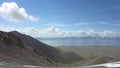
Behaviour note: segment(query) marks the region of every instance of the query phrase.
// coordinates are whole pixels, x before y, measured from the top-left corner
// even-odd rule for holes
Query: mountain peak
[[[10,32],[6,32],[0,31],[0,40],[6,44],[7,46],[12,45],[12,46],[15,45],[20,47],[21,48],[25,47],[24,46],[24,45],[22,41],[19,37],[15,35]]]

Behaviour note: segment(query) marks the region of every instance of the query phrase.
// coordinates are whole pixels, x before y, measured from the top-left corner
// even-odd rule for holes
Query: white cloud
[[[50,27],[46,29],[41,32],[42,35],[44,35],[44,37],[61,37],[64,33],[64,31],[59,28],[51,27]]]
[[[21,8],[14,2],[3,2],[1,6],[0,7],[0,16],[9,21],[13,22],[17,22],[30,21],[37,21],[38,19],[28,14],[24,8],[22,6]]]
[[[120,34],[116,32],[106,30],[106,31],[101,32],[98,34],[102,37],[120,37]]]
[[[3,31],[7,31],[7,32],[15,30],[24,34],[29,35],[33,37],[83,37],[87,36],[98,37],[112,37],[110,38],[115,37],[120,37],[120,33],[118,32],[116,32],[108,30],[100,31],[101,32],[90,29],[88,30],[80,30],[72,31],[68,30],[70,31],[59,29],[61,28],[54,27],[50,27],[43,30],[37,29],[31,27],[25,28],[14,28],[2,26],[0,26],[0,30]]]

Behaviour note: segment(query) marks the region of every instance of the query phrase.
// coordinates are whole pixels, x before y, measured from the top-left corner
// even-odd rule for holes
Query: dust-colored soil
[[[87,59],[83,62],[79,61],[81,62],[77,62],[73,64],[70,65],[73,66],[79,66],[83,65],[81,66],[87,65],[96,64],[100,64],[109,62],[120,61],[120,53],[119,55],[120,50],[120,46],[60,46],[56,47],[63,51],[67,51],[70,52],[70,51],[75,53]]]

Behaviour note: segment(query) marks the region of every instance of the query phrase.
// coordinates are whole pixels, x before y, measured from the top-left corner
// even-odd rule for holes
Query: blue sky
[[[10,30],[17,30],[19,31],[27,34],[33,36],[33,34],[37,34],[37,38],[38,36],[42,36],[49,33],[50,34],[45,37],[55,37],[74,36],[100,36],[102,35],[116,37],[119,35],[120,30],[120,0],[0,0],[0,5],[1,10],[5,9],[3,10],[5,11],[0,11],[0,21],[1,30],[7,31],[7,29]],[[16,16],[13,12],[14,9],[6,11],[5,10],[9,8],[2,7],[3,4],[7,2],[9,5],[14,5],[9,3],[14,2],[18,7],[18,9],[23,8],[26,12],[24,13],[29,15],[24,17],[24,15],[20,17],[19,15],[21,14],[17,13]],[[20,11],[15,10],[15,12],[19,12]],[[21,29],[25,29],[28,31],[26,31]],[[7,6],[7,7],[11,8],[12,7]],[[3,27],[6,29],[2,29]],[[30,18],[31,16],[32,18],[32,19]],[[17,16],[19,17],[16,17]],[[22,18],[23,17],[25,18]],[[13,19],[10,19],[11,18]],[[27,18],[29,19],[26,19]],[[79,34],[76,34],[77,33]]]

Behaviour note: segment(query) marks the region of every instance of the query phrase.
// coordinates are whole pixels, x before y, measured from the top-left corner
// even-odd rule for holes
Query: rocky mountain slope
[[[8,63],[21,64],[35,65],[44,66],[58,66],[57,62],[58,63],[66,63],[80,61],[84,60],[84,58],[74,53],[70,52],[65,52],[61,51],[58,49],[51,46],[49,46],[31,37],[17,32],[18,31],[6,32],[0,31],[0,61],[4,61]]]

